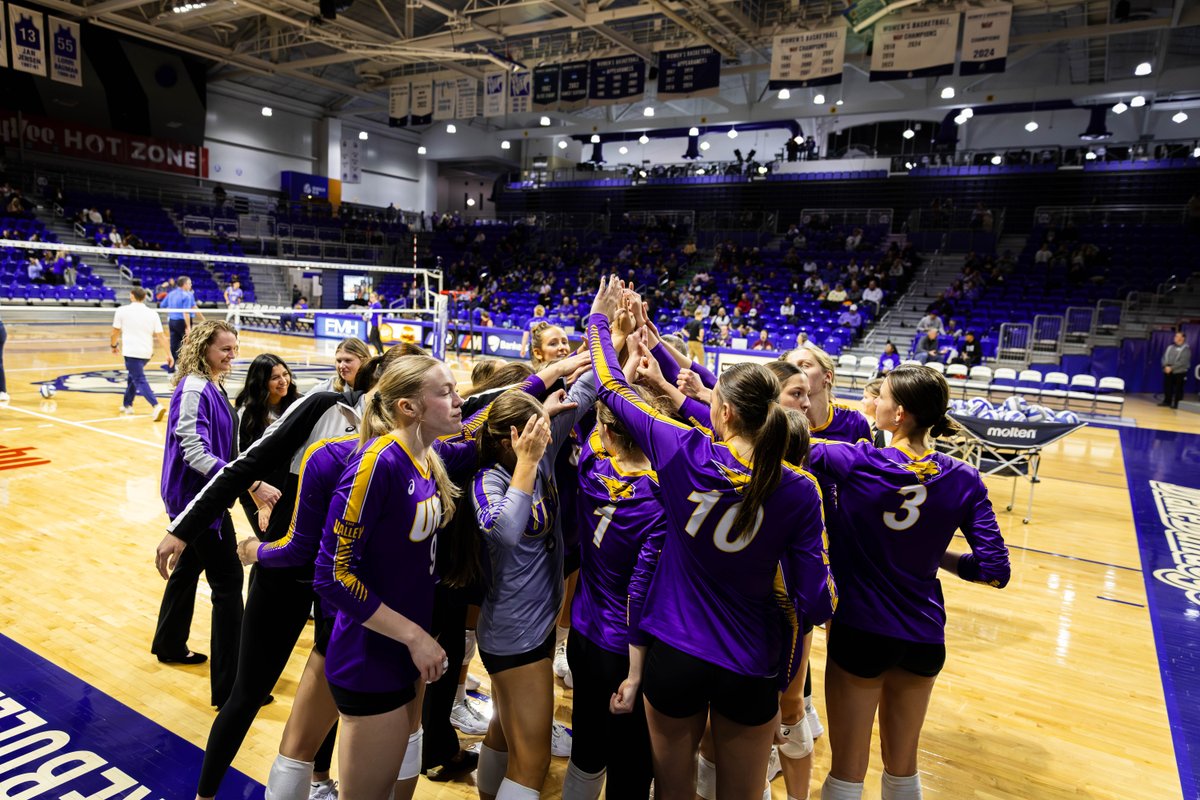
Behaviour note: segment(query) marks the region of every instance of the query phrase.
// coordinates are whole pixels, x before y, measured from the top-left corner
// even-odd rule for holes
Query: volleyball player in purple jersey
[[[945,662],[945,608],[937,575],[939,567],[969,581],[1004,588],[1010,577],[1009,559],[985,486],[975,468],[932,449],[932,439],[952,432],[956,425],[945,415],[950,395],[944,377],[925,366],[900,366],[886,376],[876,408],[876,426],[893,434],[891,446],[877,450],[869,442],[814,444],[810,457],[814,472],[837,482],[840,494],[831,557],[842,598],[830,628],[825,682],[833,765],[822,790],[822,800],[857,800],[862,797],[874,719],[879,708],[884,770],[882,796],[884,800],[916,800],[922,796],[916,761],[919,737],[936,677]],[[962,554],[947,550],[957,529],[963,532],[971,551]]]
[[[805,345],[786,354],[784,360],[799,367],[808,374],[810,407],[807,414],[810,424],[810,432],[814,438],[851,443],[871,438],[870,426],[866,418],[851,404],[838,400],[834,394],[836,367],[831,357],[823,350],[813,345]]]
[[[587,340],[603,399],[659,474],[669,530],[643,612],[641,629],[655,638],[647,653],[643,685],[653,752],[656,792],[665,800],[694,797],[696,751],[710,711],[718,765],[718,794],[725,797],[758,797],[779,713],[778,690],[791,677],[799,652],[798,614],[821,621],[831,616],[837,598],[826,554],[819,488],[812,476],[783,462],[785,452],[802,450],[805,425],[778,405],[779,381],[760,365],[738,364],[722,375],[714,394],[713,418],[716,436],[665,418],[632,391],[621,372],[608,327],[622,306],[622,284],[614,277],[601,283],[587,328]],[[791,630],[786,639],[778,623],[781,608],[790,614]]]
[[[437,531],[452,516],[456,493],[435,443],[438,438],[460,432],[461,404],[450,369],[432,358],[415,356],[400,360],[382,376],[365,411],[361,441],[364,449],[342,474],[326,521],[313,582],[322,599],[339,610],[326,655],[326,675],[341,718],[339,757],[342,779],[340,796],[346,800],[383,800],[395,786],[396,798],[411,797],[420,768],[418,681],[434,681],[448,668],[444,651],[427,632],[431,623]],[[454,459],[473,457],[473,445],[446,454]]]
[[[583,448],[579,465],[578,525],[583,541],[579,584],[572,608],[572,626],[567,653],[575,682],[572,711],[573,747],[563,790],[564,800],[597,800],[603,784],[607,798],[647,798],[653,774],[645,712],[639,691],[647,636],[638,629],[645,597],[666,533],[666,518],[659,496],[658,479],[646,457],[610,409],[600,405],[597,424]]]

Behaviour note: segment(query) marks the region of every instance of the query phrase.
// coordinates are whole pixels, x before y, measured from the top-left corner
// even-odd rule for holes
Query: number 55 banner
[[[959,74],[966,75],[1003,72],[1006,67],[1012,12],[1012,5],[994,5],[969,9],[964,13],[963,36]]]
[[[80,25],[49,15],[48,20],[50,32],[50,76],[53,80],[78,86],[82,86]]]

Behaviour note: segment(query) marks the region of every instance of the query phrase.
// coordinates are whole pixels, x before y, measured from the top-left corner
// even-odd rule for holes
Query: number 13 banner
[[[48,16],[50,35],[50,76],[52,80],[78,86],[82,85],[80,28],[79,24],[57,18],[53,16]]]
[[[44,35],[44,15],[39,12],[32,12],[16,6],[10,5],[8,9],[11,36],[10,41],[12,52],[12,65],[15,70],[42,76],[46,75],[46,65]]]
[[[960,75],[969,75],[1005,72],[1012,14],[1012,6],[1007,4],[968,9],[964,15]]]

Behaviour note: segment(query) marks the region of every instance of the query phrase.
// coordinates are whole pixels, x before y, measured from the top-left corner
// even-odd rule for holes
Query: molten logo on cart
[[[994,427],[989,427],[986,431],[986,436],[990,439],[995,438],[999,439],[1006,438],[1033,439],[1037,437],[1038,433],[1035,428],[1007,427],[1008,428]]]

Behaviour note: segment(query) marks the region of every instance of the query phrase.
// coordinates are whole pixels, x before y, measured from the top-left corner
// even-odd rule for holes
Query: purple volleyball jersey
[[[832,403],[829,418],[821,425],[811,427],[812,436],[836,442],[854,443],[860,440],[871,440],[870,424],[862,413],[843,402],[835,399]]]
[[[931,452],[918,456],[896,448],[876,449],[869,441],[852,444],[816,442],[810,453],[811,468],[822,479],[837,483],[840,498],[829,527],[833,531],[830,555],[841,598],[833,624],[841,622],[865,631],[916,642],[943,643],[946,616],[938,574],[940,560],[958,529],[962,531],[972,549],[958,564],[960,577],[1003,588],[1010,576],[1009,558],[988,495],[977,469],[942,453]]]
[[[622,375],[605,316],[592,314],[586,336],[600,386],[600,399],[612,409],[654,466],[659,477],[669,528],[643,611],[641,629],[683,652],[743,675],[788,678],[799,660],[799,614],[819,622],[830,618],[837,603],[837,593],[829,566],[820,492],[814,477],[801,469],[785,464],[780,482],[762,506],[758,520],[744,536],[730,530],[752,469],[728,444],[715,441],[708,433],[662,416],[630,388]],[[781,611],[788,624],[781,626]]]
[[[584,444],[580,458],[577,515],[581,552],[580,577],[572,608],[572,628],[598,646],[626,656],[628,645],[648,645],[648,637],[638,630],[646,595],[666,535],[667,521],[660,497],[657,476],[653,471],[624,471],[604,449],[597,427]]]

